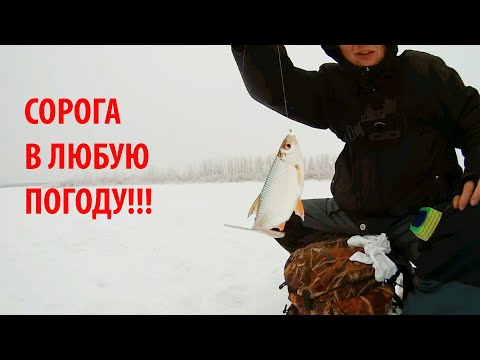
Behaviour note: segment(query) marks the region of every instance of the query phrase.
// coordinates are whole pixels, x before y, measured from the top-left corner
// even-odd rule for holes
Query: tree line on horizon
[[[81,178],[70,179],[59,182],[61,186],[117,184],[169,184],[192,183],[209,183],[220,182],[224,183],[254,181],[265,181],[276,155],[241,156],[219,159],[207,159],[190,165],[183,169],[166,169],[160,170],[150,167],[140,173],[110,173],[86,174]],[[336,157],[328,153],[303,157],[304,167],[304,180],[331,180],[333,176]]]

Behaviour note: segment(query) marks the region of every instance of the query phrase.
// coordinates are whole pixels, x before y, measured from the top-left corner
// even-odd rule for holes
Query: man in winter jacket
[[[394,250],[415,265],[415,288],[409,293],[403,314],[480,314],[480,209],[477,205],[480,201],[480,97],[477,90],[464,84],[457,72],[446,65],[441,58],[423,52],[407,50],[399,56],[397,45],[322,45],[323,50],[336,62],[323,64],[318,71],[308,71],[295,67],[283,45],[232,45],[232,52],[248,92],[256,101],[293,120],[312,127],[331,130],[346,145],[335,163],[335,174],[331,184],[333,198],[304,200],[305,222],[294,214],[285,226],[285,238],[276,240],[289,252],[306,245],[320,234],[371,235],[386,233]],[[460,148],[465,159],[464,172],[458,163],[455,148]],[[435,214],[437,222],[426,220],[428,214]]]

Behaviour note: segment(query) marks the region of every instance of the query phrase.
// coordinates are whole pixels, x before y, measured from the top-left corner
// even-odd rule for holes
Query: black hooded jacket
[[[477,181],[480,173],[480,97],[476,89],[465,86],[457,72],[446,65],[441,58],[423,52],[408,50],[399,56],[397,45],[387,45],[384,60],[372,67],[359,67],[347,62],[337,45],[321,45],[325,52],[337,62],[322,64],[318,71],[307,71],[294,66],[283,45],[232,45],[232,51],[249,94],[256,100],[281,114],[286,116],[285,99],[289,118],[315,128],[329,129],[346,143],[335,164],[335,174],[331,184],[332,193],[339,206],[357,219],[368,216],[400,216],[416,212],[422,206],[433,206],[444,201],[451,201],[466,180]],[[461,149],[465,159],[465,175],[458,163],[455,148]]]

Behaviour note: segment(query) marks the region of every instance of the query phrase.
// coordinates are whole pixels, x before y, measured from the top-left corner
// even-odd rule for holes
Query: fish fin
[[[257,214],[258,212],[259,207],[260,203],[260,194],[259,194],[252,205],[249,211],[247,218],[251,216],[253,214]]]
[[[278,238],[282,238],[286,235],[282,232],[276,231],[275,230],[261,229],[251,229],[249,228],[232,225],[224,224],[224,226],[237,229],[244,230],[252,231],[260,233],[267,235],[271,237]]]
[[[295,210],[294,210],[297,215],[302,218],[303,222],[304,220],[304,208],[301,199],[299,198],[296,206]]]
[[[280,224],[274,228],[277,228],[281,231],[283,231],[285,227],[285,221],[284,223]]]
[[[299,165],[295,165],[296,170],[297,174],[298,184],[301,186],[303,186],[304,180],[303,171],[300,167]]]

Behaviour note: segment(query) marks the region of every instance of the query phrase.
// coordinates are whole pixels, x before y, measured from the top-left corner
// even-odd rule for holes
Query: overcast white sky
[[[295,129],[304,155],[327,153],[337,155],[344,146],[334,135],[327,131],[313,129],[294,122],[258,104],[247,93],[228,45],[117,46],[10,46],[0,46],[0,146],[1,158],[0,185],[17,182],[38,182],[71,177],[72,170],[47,170],[50,143],[87,143],[92,145],[97,142],[134,143],[144,142],[150,149],[149,169],[183,168],[188,164],[208,159],[228,156],[266,154],[275,152],[289,128]],[[122,125],[80,125],[72,119],[64,125],[31,125],[24,118],[24,105],[32,97],[57,99],[61,97],[73,99],[116,98]],[[406,49],[415,49],[438,55],[458,71],[466,84],[480,89],[480,45],[400,45],[399,54]],[[319,45],[287,45],[287,50],[295,66],[315,71],[323,62],[331,62]],[[39,143],[45,156],[41,168],[34,170],[25,170],[25,144],[30,142]],[[100,114],[104,116],[106,108],[102,106]]]

